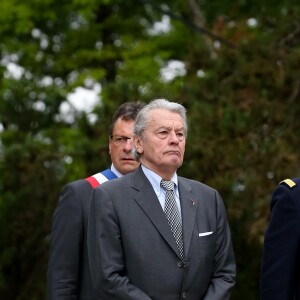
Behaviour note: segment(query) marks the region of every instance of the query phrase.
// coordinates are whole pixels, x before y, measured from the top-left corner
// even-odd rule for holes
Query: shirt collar
[[[124,175],[119,172],[114,166],[112,162],[111,169],[111,170],[118,178],[124,176]]]
[[[162,189],[160,185],[160,183],[162,179],[163,178],[148,168],[141,164],[142,169],[145,175],[150,182],[155,192],[159,197],[160,194]],[[178,187],[178,178],[176,172],[175,172],[171,179],[171,181],[173,181],[175,185],[174,186],[175,193],[179,198]]]

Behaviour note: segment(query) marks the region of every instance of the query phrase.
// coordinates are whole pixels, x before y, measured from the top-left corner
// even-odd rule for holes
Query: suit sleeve
[[[47,275],[47,292],[48,300],[73,300],[77,299],[78,287],[78,278],[80,255],[80,251],[82,243],[82,232],[83,228],[82,219],[82,212],[81,203],[79,198],[80,196],[74,184],[68,184],[62,189],[56,209],[53,216],[50,243],[50,248]]]
[[[227,220],[226,211],[221,197],[217,191],[215,195],[216,197],[217,208],[216,210],[217,226],[217,230],[215,258],[214,269],[212,275],[211,283],[210,284],[203,300],[230,300],[230,292],[233,286],[235,285],[236,269],[235,259],[232,245],[230,231],[229,226]]]
[[[132,284],[126,274],[124,258],[122,246],[122,236],[118,222],[118,218],[112,201],[106,191],[101,187],[94,190],[94,194],[91,200],[88,231],[88,248],[91,273],[93,282],[100,299],[119,300],[149,300],[152,299],[141,290]]]
[[[293,283],[297,265],[297,254],[299,250],[299,218],[300,220],[299,209],[296,203],[296,199],[292,197],[292,194],[290,189],[284,186],[279,186],[274,192],[271,203],[271,216],[269,224],[265,234],[264,246],[262,259],[261,276],[261,300],[267,300],[292,299],[294,288]]]

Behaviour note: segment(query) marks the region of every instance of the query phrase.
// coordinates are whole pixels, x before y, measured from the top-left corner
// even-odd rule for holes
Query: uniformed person
[[[300,178],[288,179],[282,181],[273,193],[271,203],[271,218],[265,234],[261,271],[261,300],[300,300]]]

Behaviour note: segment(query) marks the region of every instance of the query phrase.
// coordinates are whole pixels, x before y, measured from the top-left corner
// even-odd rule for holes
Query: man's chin
[[[130,162],[126,162],[128,163],[122,165],[122,168],[121,173],[125,175],[126,174],[130,173],[137,169],[140,164],[138,162],[134,161]]]
[[[181,158],[175,155],[176,156],[171,157],[170,161],[169,159],[170,165],[171,166],[175,166],[173,167],[178,168],[182,165],[182,161],[183,162]]]

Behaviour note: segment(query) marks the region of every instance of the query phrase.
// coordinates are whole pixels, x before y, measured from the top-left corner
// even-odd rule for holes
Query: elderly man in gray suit
[[[88,233],[88,250],[92,277],[99,299],[108,300],[177,300],[181,299],[200,300],[229,300],[231,290],[235,283],[236,268],[230,233],[223,201],[216,190],[202,183],[178,176],[176,172],[183,162],[187,132],[187,124],[185,108],[179,104],[162,99],[155,99],[139,112],[134,127],[134,152],[141,165],[136,171],[116,180],[107,182],[95,189],[92,197]]]

